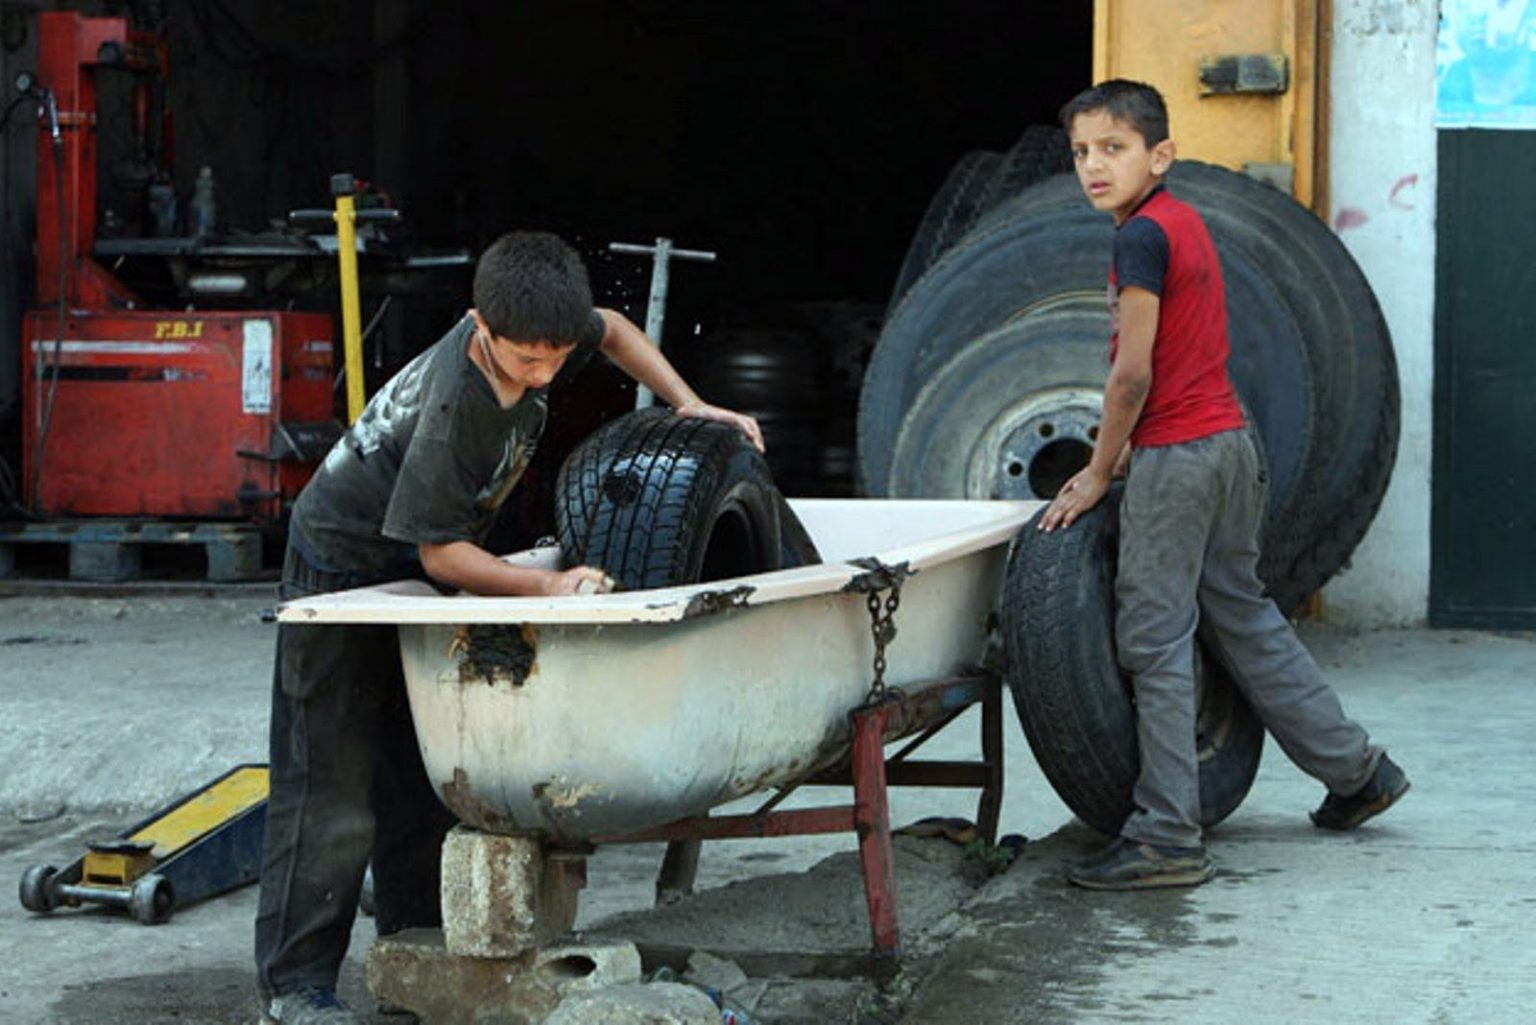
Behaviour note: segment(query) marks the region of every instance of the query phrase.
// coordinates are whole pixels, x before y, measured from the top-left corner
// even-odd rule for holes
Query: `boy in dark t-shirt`
[[[1134,687],[1140,767],[1131,814],[1109,847],[1067,873],[1070,882],[1090,888],[1119,889],[1196,885],[1209,879],[1214,871],[1201,838],[1192,641],[1198,624],[1251,706],[1294,763],[1329,787],[1312,820],[1318,827],[1346,831],[1388,808],[1409,788],[1405,774],[1351,720],[1257,577],[1258,537],[1264,505],[1265,478],[1226,370],[1228,343],[1224,288],[1216,251],[1199,213],[1167,192],[1162,182],[1175,157],[1163,99],[1151,85],[1114,79],[1086,91],[1062,108],[1079,179],[1093,207],[1113,215],[1116,229],[1109,290],[1114,332],[1102,420],[1090,464],[1065,484],[1040,519],[1040,530],[1065,528],[1102,498],[1113,475],[1127,474],[1121,509],[1115,623],[1118,658]]]
[[[703,403],[636,326],[617,312],[594,309],[585,270],[575,252],[553,235],[521,232],[502,236],[481,256],[473,282],[475,309],[373,395],[361,417],[336,444],[294,505],[281,589],[284,600],[415,575],[480,595],[573,594],[584,581],[602,582],[602,572],[583,566],[560,572],[508,565],[479,546],[525,468],[546,425],[548,385],[575,372],[597,349],[681,414],[732,423],[761,450],[761,432],[752,418]],[[336,976],[347,948],[365,869],[372,860],[378,934],[440,925],[439,862],[441,842],[455,820],[436,798],[422,766],[406,694],[394,626],[279,626],[270,732],[271,787],[255,944],[263,1023],[342,1025],[364,1021],[335,997]]]

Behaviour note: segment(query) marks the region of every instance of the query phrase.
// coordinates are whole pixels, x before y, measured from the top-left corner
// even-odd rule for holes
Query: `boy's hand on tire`
[[[550,574],[546,581],[543,593],[547,596],[564,596],[580,594],[608,593],[615,589],[615,581],[601,570],[586,566],[578,566],[569,570]]]
[[[1108,488],[1109,479],[1096,471],[1090,466],[1078,472],[1064,485],[1042,515],[1037,528],[1048,533],[1059,527],[1069,527],[1076,518],[1091,509],[1102,499]]]
[[[734,426],[742,432],[760,453],[765,451],[764,439],[759,425],[754,418],[740,413],[706,403],[701,402],[677,407],[674,412],[680,416],[714,420]]]

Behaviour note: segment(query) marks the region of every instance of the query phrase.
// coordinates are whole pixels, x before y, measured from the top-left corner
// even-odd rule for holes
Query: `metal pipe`
[[[610,243],[609,248],[611,252],[652,256],[652,274],[648,299],[645,332],[647,336],[658,348],[662,348],[662,336],[669,283],[669,263],[673,259],[713,262],[718,258],[716,253],[675,248],[670,238],[658,237],[652,246],[627,243]],[[635,408],[645,408],[652,404],[654,396],[646,386],[637,383]]]
[[[122,907],[129,906],[131,899],[131,891],[127,888],[96,886],[85,884],[58,884],[55,888],[55,894],[61,897]]]

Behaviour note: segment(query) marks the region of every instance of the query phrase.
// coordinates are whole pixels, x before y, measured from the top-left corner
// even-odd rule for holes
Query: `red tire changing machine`
[[[169,176],[170,124],[161,87],[168,68],[165,36],[132,28],[124,18],[91,18],[72,12],[41,12],[39,28],[36,309],[26,315],[23,330],[24,502],[35,517],[165,518],[269,523],[277,520],[308,478],[319,452],[336,436],[333,413],[333,328],[329,314],[262,310],[146,310],[144,302],[97,260],[139,247],[143,252],[196,257],[209,240],[191,238],[97,239],[97,73],[105,69],[133,73],[134,136]]]

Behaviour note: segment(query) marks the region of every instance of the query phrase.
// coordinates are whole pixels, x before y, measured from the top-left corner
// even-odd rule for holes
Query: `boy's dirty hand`
[[[560,596],[611,592],[615,587],[615,581],[601,570],[586,566],[578,566],[569,570],[550,573],[545,583],[544,595],[549,596]]]
[[[677,415],[685,417],[693,417],[713,420],[729,424],[740,430],[760,453],[765,451],[763,436],[759,425],[753,417],[707,403],[699,402],[680,406],[675,409]]]
[[[1108,489],[1109,479],[1089,466],[1078,472],[1064,485],[1047,508],[1039,521],[1038,529],[1049,533],[1059,527],[1069,527],[1077,517],[1091,509],[1101,500]]]

